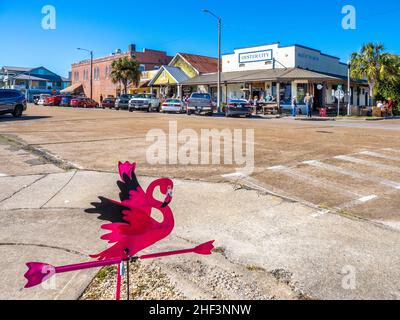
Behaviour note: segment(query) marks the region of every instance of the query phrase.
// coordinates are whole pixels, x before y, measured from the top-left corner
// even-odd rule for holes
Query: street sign
[[[336,99],[341,100],[345,97],[345,92],[341,89],[339,89],[335,91],[335,95]]]

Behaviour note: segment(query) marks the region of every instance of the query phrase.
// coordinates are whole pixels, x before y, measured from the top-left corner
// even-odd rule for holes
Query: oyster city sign
[[[269,61],[273,60],[273,53],[272,49],[267,49],[269,50],[256,51],[252,52],[240,53],[239,56],[239,62],[240,64],[247,63]]]

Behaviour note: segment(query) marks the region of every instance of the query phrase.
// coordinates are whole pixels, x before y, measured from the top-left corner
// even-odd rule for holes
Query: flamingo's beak
[[[168,206],[172,201],[173,192],[172,188],[168,188],[167,194],[163,204],[162,204],[161,208],[164,208]]]

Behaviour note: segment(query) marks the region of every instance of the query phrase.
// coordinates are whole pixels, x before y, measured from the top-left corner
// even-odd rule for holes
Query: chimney
[[[136,52],[136,45],[134,44],[130,44],[128,47],[128,51],[131,53]]]

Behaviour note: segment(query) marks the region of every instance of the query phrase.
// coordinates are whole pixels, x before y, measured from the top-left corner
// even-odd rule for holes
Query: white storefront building
[[[282,106],[290,105],[292,98],[296,97],[299,104],[303,103],[305,95],[308,93],[314,96],[314,109],[337,103],[334,93],[340,87],[347,93],[347,79],[348,69],[347,64],[341,62],[339,58],[325,54],[318,50],[299,45],[283,46],[277,43],[258,46],[235,49],[233,53],[222,55],[222,101],[226,102],[230,99],[242,98],[249,99],[268,100],[272,98]],[[352,105],[359,106],[368,105],[369,98],[368,87],[364,82],[351,81],[352,96],[350,101]],[[211,92],[215,97],[216,93],[217,73],[200,76],[189,80],[185,84],[190,86],[197,85],[199,90]],[[343,102],[348,102],[346,97]]]

